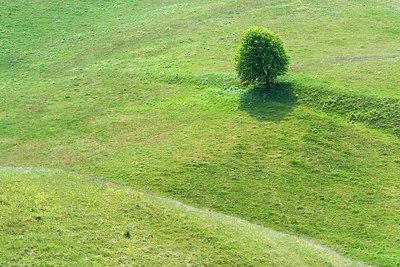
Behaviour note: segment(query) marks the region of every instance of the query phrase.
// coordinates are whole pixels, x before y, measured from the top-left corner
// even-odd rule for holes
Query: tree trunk
[[[271,86],[268,76],[267,78],[266,76],[265,81],[265,85],[264,90],[265,94],[268,94],[269,91]]]
[[[263,86],[263,93],[266,94],[267,94],[269,90],[269,86],[268,83],[265,83],[265,86]]]
[[[268,73],[268,72],[264,67],[263,70],[265,77],[265,84],[264,91],[265,95],[267,95],[269,90],[270,90],[270,79]]]

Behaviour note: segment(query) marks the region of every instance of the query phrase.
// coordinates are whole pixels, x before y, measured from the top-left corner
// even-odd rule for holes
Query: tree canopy
[[[236,68],[239,78],[244,82],[248,82],[255,85],[263,85],[267,91],[270,87],[272,82],[274,82],[279,75],[285,74],[288,69],[289,59],[282,42],[281,38],[276,34],[262,27],[253,27],[246,31],[240,45],[236,58]]]

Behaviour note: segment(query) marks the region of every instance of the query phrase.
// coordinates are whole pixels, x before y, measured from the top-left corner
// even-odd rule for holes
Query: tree
[[[289,59],[284,48],[281,38],[276,34],[262,27],[253,27],[246,31],[240,45],[236,59],[236,68],[239,77],[243,82],[247,82],[256,85],[263,85],[267,93],[272,83],[276,80],[277,76],[285,74],[288,69]]]

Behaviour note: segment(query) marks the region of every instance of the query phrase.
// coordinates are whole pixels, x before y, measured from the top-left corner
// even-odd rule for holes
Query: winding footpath
[[[41,167],[11,166],[0,166],[0,172],[17,172],[21,173],[38,172],[48,172],[70,174],[79,176],[88,180],[100,183],[107,186],[117,187],[127,191],[143,195],[147,197],[178,208],[183,208],[184,210],[218,218],[234,221],[235,223],[242,224],[271,236],[282,238],[293,238],[310,246],[327,252],[341,258],[345,261],[355,264],[358,266],[371,266],[359,261],[355,261],[345,258],[334,250],[310,240],[293,235],[276,231],[257,224],[254,224],[240,218],[220,213],[207,209],[190,206],[179,201],[164,197],[157,196],[152,194],[146,193],[123,184],[118,183],[94,176],[85,175],[75,171],[71,171],[60,169],[56,169]]]

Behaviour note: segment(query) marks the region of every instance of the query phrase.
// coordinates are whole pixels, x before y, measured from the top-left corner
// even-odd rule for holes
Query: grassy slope
[[[307,4],[289,1],[250,2],[239,1],[208,2],[150,1],[145,4],[107,1],[90,4],[79,1],[63,5],[59,0],[41,4],[2,1],[1,57],[0,162],[4,165],[35,165],[78,169],[120,181],[141,189],[176,198],[197,206],[208,207],[278,229],[313,238],[355,258],[382,265],[392,265],[399,261],[398,245],[399,177],[400,142],[396,138],[316,112],[302,105],[289,104],[286,99],[274,101],[256,101],[254,94],[233,87],[236,83],[231,60],[241,31],[248,26],[258,24],[268,26],[281,33],[292,54],[292,71],[288,78],[290,82],[307,85],[316,83],[335,87],[340,93],[350,89],[357,94],[399,98],[397,69],[398,9],[395,1],[332,2],[323,1]],[[306,34],[297,34],[300,28]]]
[[[0,264],[37,266],[44,265],[68,266],[72,264],[82,266],[109,265],[182,266],[311,266],[354,266],[358,263],[348,261],[334,253],[316,245],[291,236],[285,235],[230,217],[182,205],[178,203],[119,188],[102,185],[95,181],[89,181],[76,175],[57,172],[27,170],[21,169],[17,171],[4,169],[0,173],[0,252]]]
[[[95,4],[72,2],[64,6],[61,1],[49,1],[42,4],[3,0],[2,17],[2,57],[7,60],[3,63],[6,70],[10,67],[26,67],[26,62],[37,70],[54,72],[72,70],[75,63],[79,63],[77,67],[89,67],[85,63],[109,65],[128,65],[127,59],[132,60],[127,72],[153,73],[157,69],[157,75],[183,73],[197,74],[225,72],[231,73],[233,69],[231,60],[236,50],[236,44],[244,28],[253,25],[261,25],[269,27],[282,35],[292,56],[292,68],[295,74],[302,74],[316,82],[381,96],[400,97],[397,70],[399,66],[400,49],[398,45],[399,7],[397,1],[378,1],[370,0],[362,2],[340,1],[333,4],[329,1],[310,1],[306,3],[291,1],[260,1],[256,3],[249,1],[227,1],[221,2],[197,1],[190,3],[182,1],[149,1],[145,3],[126,3],[122,1],[105,1]],[[104,57],[105,53],[114,57]],[[92,48],[88,54],[87,47]]]

